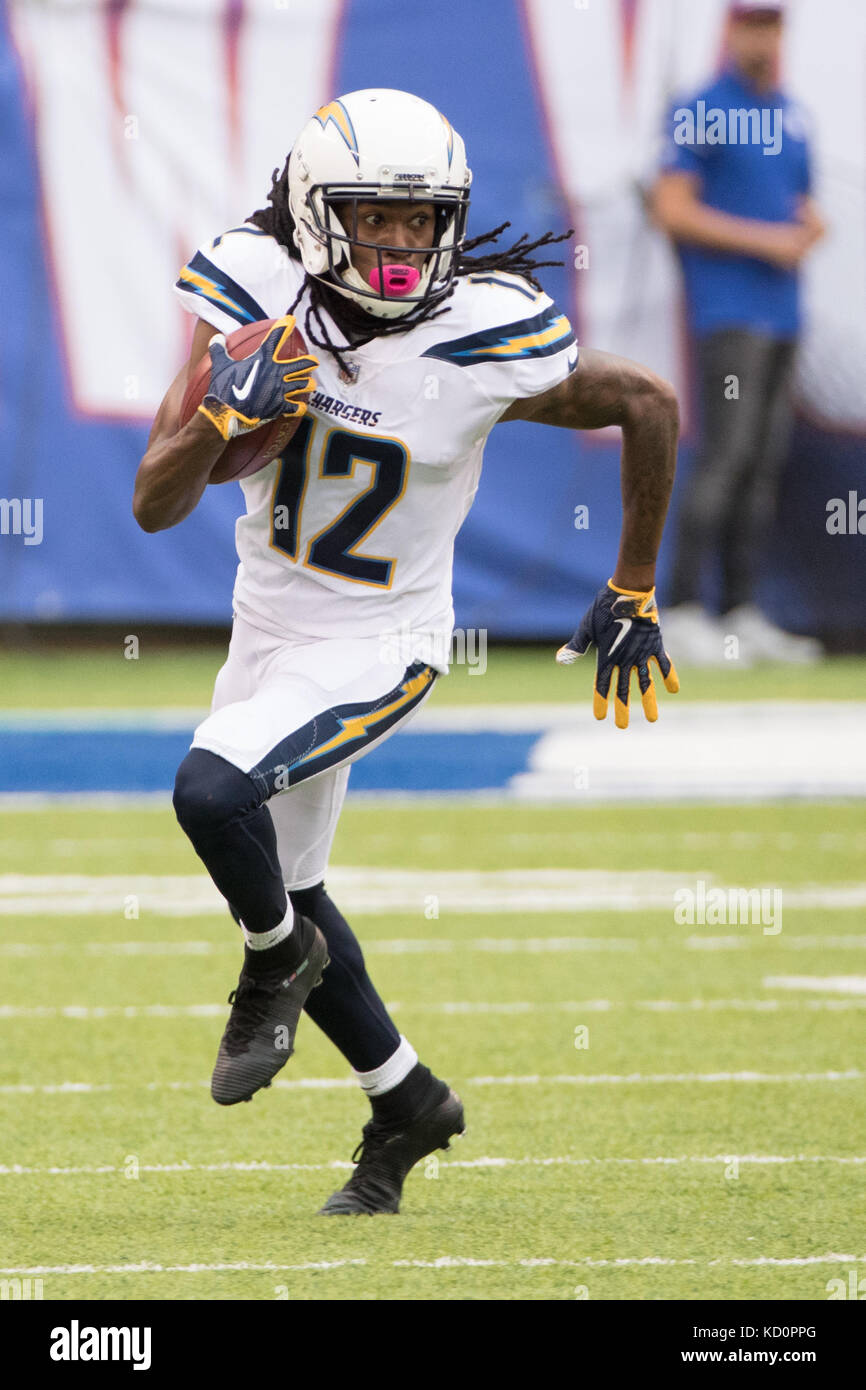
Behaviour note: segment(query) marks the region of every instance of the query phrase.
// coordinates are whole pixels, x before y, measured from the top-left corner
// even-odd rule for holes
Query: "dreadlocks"
[[[407,331],[422,321],[429,320],[448,312],[448,305],[429,305],[400,320],[375,320],[316,277],[307,277],[288,312],[294,312],[306,288],[310,289],[310,304],[305,321],[306,337],[310,345],[330,351],[347,374],[348,370],[341,353],[361,346],[375,337]],[[533,259],[532,253],[568,240],[573,234],[572,230],[560,235],[549,232],[531,242],[525,233],[508,248],[477,256],[466,254],[494,242],[512,225],[507,221],[494,229],[465,242],[457,261],[454,280],[444,298],[449,298],[456,289],[456,277],[496,271],[522,276],[537,290],[543,290],[534,272],[544,267],[562,265],[562,261]],[[247,220],[274,238],[297,261],[301,254],[294,241],[295,225],[288,204],[288,176],[289,160],[288,156],[281,172],[275,169],[267,199],[270,207],[258,209]],[[327,311],[348,341],[338,347],[332,343],[322,316],[322,309]]]

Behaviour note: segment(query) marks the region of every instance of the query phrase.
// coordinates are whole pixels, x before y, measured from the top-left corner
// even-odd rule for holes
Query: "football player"
[[[453,621],[451,578],[454,539],[476,494],[486,436],[501,421],[527,420],[574,430],[622,426],[623,531],[615,570],[559,659],[567,662],[596,644],[595,714],[604,718],[612,683],[617,726],[627,724],[630,676],[636,670],[646,716],[657,718],[651,659],[672,691],[677,679],[663,648],[654,596],[654,568],[674,474],[678,419],[673,389],[645,367],[601,352],[577,349],[569,320],[539,286],[532,251],[562,238],[545,237],[478,257],[467,254],[505,230],[465,240],[471,178],[462,139],[438,110],[407,92],[375,89],[351,93],[320,108],[299,135],[263,209],[195,253],[176,282],[180,301],[197,319],[190,358],[167,391],[136,478],[133,512],[146,532],[176,526],[194,509],[228,440],[286,414],[300,421],[281,457],[241,483],[247,510],[235,527],[239,558],[230,653],[216,680],[213,704],[177,774],[174,802],[178,819],[242,929],[245,958],[212,1078],[212,1098],[225,1105],[248,1100],[275,1076],[292,1051],[300,1011],[304,1009],[346,1058],[372,1106],[350,1180],[321,1209],[326,1214],[396,1212],[410,1167],[465,1128],[461,1100],[426,1067],[396,1028],[367,974],[359,943],[322,882],[352,762],[373,750],[419,709],[446,668]],[[225,353],[225,334],[268,317],[282,320],[253,356],[236,362]],[[205,401],[186,426],[178,423],[189,370],[209,351],[212,369]],[[311,355],[277,363],[273,345],[294,316]]]

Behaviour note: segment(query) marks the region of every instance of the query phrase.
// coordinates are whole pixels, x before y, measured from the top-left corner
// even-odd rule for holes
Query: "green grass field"
[[[296,1054],[272,1089],[229,1111],[214,1106],[206,1089],[241,954],[228,916],[124,916],[123,879],[194,874],[201,868],[167,807],[0,809],[0,875],[27,875],[20,914],[0,917],[1,1005],[0,1277],[42,1277],[45,1299],[826,1300],[828,1280],[863,1274],[865,942],[863,909],[837,891],[862,879],[866,816],[858,802],[594,808],[566,805],[349,802],[338,829],[333,865],[415,871],[420,890],[417,911],[352,916],[376,984],[421,1057],[462,1093],[469,1129],[452,1149],[411,1173],[399,1217],[320,1219],[316,1208],[344,1179],[368,1109],[339,1055],[308,1020],[302,1021]],[[782,888],[784,927],[679,925],[671,909],[424,913],[443,870],[493,874],[504,869],[675,874],[677,881]],[[125,663],[111,654],[51,659],[52,681],[39,680],[46,656],[14,658],[3,686],[6,707],[205,705],[220,654],[210,650]],[[457,672],[434,697],[486,701],[585,699],[587,682],[535,651],[492,653],[484,680]],[[789,675],[782,691],[767,670],[684,679],[684,698],[840,697],[857,693],[853,660]],[[79,915],[41,908],[33,875],[118,878],[118,911]]]
[[[208,704],[214,679],[226,656],[227,639],[185,649],[142,640],[137,660],[125,660],[123,637],[113,642],[103,639],[90,650],[1,651],[0,709],[133,708],[166,705],[204,708]],[[591,662],[566,668],[555,664],[556,643],[545,646],[516,647],[494,646],[489,649],[484,673],[465,665],[454,665],[448,677],[437,684],[436,704],[471,704],[569,701],[584,698],[593,681]],[[692,669],[682,672],[682,699],[855,699],[866,691],[866,657],[835,657],[815,667],[760,666],[744,669],[733,662],[721,670]]]

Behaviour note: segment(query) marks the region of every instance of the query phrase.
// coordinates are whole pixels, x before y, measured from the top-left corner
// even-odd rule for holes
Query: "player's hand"
[[[629,692],[632,673],[636,668],[645,717],[653,723],[658,717],[655,688],[649,665],[650,660],[656,662],[667,690],[674,694],[680,689],[676,671],[663,645],[654,590],[639,592],[619,589],[610,581],[597,595],[573,636],[557,653],[556,660],[561,664],[571,664],[593,644],[597,647],[597,668],[594,686],[593,712],[598,720],[607,716],[609,694],[615,671],[615,724],[621,729],[629,726]]]
[[[248,433],[281,416],[299,416],[307,412],[306,398],[317,386],[311,374],[319,359],[309,356],[278,361],[278,355],[294,330],[295,318],[288,314],[277,321],[257,350],[248,356],[237,360],[227,354],[225,334],[218,333],[208,341],[212,369],[207,392],[198,409],[216,427],[225,441]]]

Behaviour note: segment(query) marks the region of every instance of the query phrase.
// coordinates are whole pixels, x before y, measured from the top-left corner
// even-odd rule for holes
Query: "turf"
[[[133,708],[172,706],[207,707],[215,676],[226,657],[227,640],[185,650],[143,638],[135,661],[125,659],[122,635],[112,643],[102,639],[86,648],[2,651],[3,680],[0,684],[0,709]],[[554,660],[556,643],[530,647],[489,646],[481,663],[475,645],[469,648],[475,665],[456,664],[434,692],[433,703],[464,705],[495,703],[564,702],[591,698],[593,661],[568,668],[558,666]],[[764,665],[744,670],[734,664],[718,670],[681,668],[681,695],[674,697],[659,696],[662,707],[666,699],[857,699],[866,687],[866,657],[835,657],[812,667]]]
[[[213,1106],[206,1087],[222,1023],[214,1016],[2,1017],[2,1085],[37,1087],[81,1081],[111,1089],[81,1093],[2,1092],[3,1164],[36,1171],[0,1175],[5,1208],[0,1263],[6,1271],[90,1265],[93,1272],[43,1273],[45,1298],[240,1299],[827,1299],[827,1280],[846,1273],[848,1265],[757,1263],[844,1254],[862,1257],[852,1219],[861,1202],[863,1165],[829,1160],[863,1157],[863,1081],[822,1077],[861,1067],[863,1012],[855,998],[789,994],[763,986],[767,976],[848,974],[864,965],[859,910],[788,910],[779,936],[742,926],[740,948],[705,952],[686,943],[703,929],[677,926],[670,912],[444,916],[432,922],[419,913],[356,919],[378,986],[423,1057],[462,1091],[469,1131],[452,1151],[410,1175],[401,1216],[328,1221],[315,1211],[348,1170],[326,1165],[348,1161],[366,1112],[355,1088],[275,1088],[233,1111]],[[861,807],[852,804],[622,809],[348,805],[338,833],[334,862],[423,869],[463,868],[617,867],[661,869],[738,884],[850,882],[857,880],[866,830]],[[239,957],[233,927],[222,917],[124,919],[118,916],[4,918],[7,1009],[217,1004],[233,983]],[[1,816],[4,873],[189,873],[196,863],[165,808],[113,812],[56,808]],[[284,1078],[344,1078],[346,1067],[308,1020]],[[558,1076],[687,1077],[744,1071],[820,1080],[557,1082]],[[494,938],[591,938],[594,949],[495,952],[473,943]],[[203,943],[193,955],[103,953],[118,942]],[[449,952],[390,950],[389,942],[455,942]],[[481,1084],[493,1077],[540,1077],[534,1084]],[[679,1002],[680,1010],[649,1008],[653,1001]],[[775,1009],[749,1010],[748,1001],[775,1002]],[[17,942],[30,953],[7,958]]]
[[[678,926],[671,911],[490,914],[375,913],[354,918],[374,978],[401,1028],[432,1066],[459,1088],[467,1107],[467,1136],[410,1175],[399,1217],[320,1219],[317,1206],[343,1180],[367,1110],[354,1086],[281,1085],[226,1112],[211,1103],[206,1087],[240,957],[229,918],[110,914],[68,915],[58,905],[0,917],[0,956],[5,984],[0,1013],[0,1204],[0,1277],[42,1270],[45,1299],[826,1300],[828,1280],[864,1272],[861,1230],[864,1114],[862,1036],[866,996],[819,984],[839,975],[861,989],[866,961],[862,908],[785,906],[783,930]],[[441,870],[624,870],[791,891],[861,880],[866,824],[862,803],[599,807],[494,803],[352,801],[351,794],[336,836],[333,864],[417,871],[433,895]],[[187,875],[201,871],[167,804],[98,808],[63,803],[0,810],[0,875]],[[1,701],[17,708],[204,706],[223,653],[217,647],[142,650],[139,662],[125,662],[117,649],[5,655]],[[434,694],[438,704],[586,699],[591,674],[557,669],[550,650],[491,648],[484,678],[458,667]],[[813,669],[685,673],[683,698],[843,698],[858,694],[865,663],[838,659]],[[345,1063],[307,1020],[284,1078],[290,1083],[347,1080]],[[811,976],[811,990],[786,990],[772,979]],[[57,1090],[65,1082],[106,1089]]]

